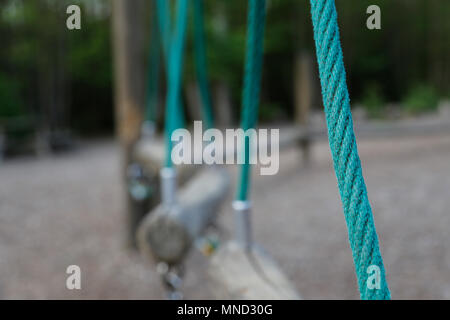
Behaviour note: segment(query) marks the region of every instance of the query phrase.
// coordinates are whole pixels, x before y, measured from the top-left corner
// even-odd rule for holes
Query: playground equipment
[[[183,57],[185,42],[189,1],[184,0],[177,2],[176,19],[172,38],[170,11],[168,1],[157,1],[156,6],[158,25],[161,31],[163,41],[162,50],[171,54],[166,56],[166,67],[168,71],[168,87],[165,130],[166,134],[165,141],[166,149],[164,165],[161,169],[161,196],[162,204],[145,218],[138,232],[138,242],[140,249],[157,260],[173,265],[181,262],[194,241],[215,216],[219,205],[226,196],[229,184],[229,179],[224,173],[222,169],[217,168],[200,173],[187,183],[187,187],[177,195],[177,172],[170,158],[172,146],[171,136],[172,132],[183,125],[184,121],[180,98],[181,92]],[[205,54],[197,54],[197,65],[202,63],[202,67],[197,67],[200,82],[205,81],[202,86],[204,93],[208,90],[206,80]],[[212,118],[211,105],[208,94],[202,94],[206,124],[212,127]],[[200,30],[195,32],[196,52],[204,50],[202,26],[202,21],[200,21]],[[201,1],[195,1],[196,20],[202,15],[202,5]],[[204,186],[210,186],[208,190],[204,191]]]
[[[184,184],[183,188],[178,192],[177,170],[172,163],[170,156],[172,148],[171,134],[175,129],[183,127],[184,119],[180,98],[181,94],[182,74],[189,0],[178,0],[174,24],[170,16],[169,1],[156,0],[156,9],[161,45],[167,73],[168,89],[166,103],[165,136],[165,160],[160,149],[155,148],[150,161],[153,170],[160,170],[161,194],[161,203],[144,218],[137,233],[139,248],[156,263],[161,262],[166,266],[165,275],[178,268],[196,239],[213,220],[228,191],[229,181],[225,172],[220,168],[202,169]],[[390,294],[387,284],[371,210],[363,177],[354,134],[337,20],[337,15],[334,0],[311,0],[311,10],[318,63],[330,145],[352,251],[358,283],[362,299],[390,299]],[[209,273],[219,297],[250,299],[296,299],[301,298],[272,259],[253,243],[251,232],[250,172],[249,155],[250,143],[247,138],[244,142],[245,163],[241,166],[237,195],[233,205],[235,216],[236,239],[224,244],[212,255]],[[244,130],[255,127],[257,122],[262,63],[266,5],[265,0],[249,0],[247,45],[241,126]],[[204,119],[208,126],[212,126],[212,115],[207,79],[202,14],[202,0],[193,0],[196,20],[195,36],[196,68],[200,85]],[[377,287],[369,286],[371,271],[379,269]],[[154,102],[147,106],[156,106]],[[299,133],[292,135],[298,138]]]
[[[168,40],[167,28],[171,25],[167,1],[156,1],[157,25],[160,29],[163,51],[170,52],[170,56],[165,56],[168,73],[168,86],[165,131],[166,157],[161,173],[161,203],[144,218],[137,232],[137,241],[139,249],[154,262],[162,262],[173,269],[182,262],[194,242],[214,220],[220,205],[225,200],[229,190],[230,180],[224,169],[216,167],[201,170],[177,192],[176,176],[179,168],[174,168],[170,158],[172,143],[169,138],[172,132],[184,123],[180,100],[182,60],[186,33],[186,19],[189,1],[179,0],[176,12],[176,20],[172,38]],[[265,298],[298,298],[299,296],[291,286],[289,282],[269,256],[250,242],[250,203],[241,197],[232,205],[236,211],[236,225],[238,241],[232,241],[222,246],[211,260],[211,270],[220,265],[220,272],[210,272],[218,289],[217,296],[255,298],[264,293]],[[243,130],[252,128],[256,125],[261,73],[264,24],[265,2],[252,0],[249,12],[249,36],[244,95]],[[209,129],[213,126],[212,108],[207,81],[206,60],[204,40],[203,13],[203,4],[201,0],[197,0],[193,2],[195,24],[194,31],[196,70],[201,96],[204,122]],[[162,164],[161,144],[158,148],[147,147],[157,145],[156,139],[151,142],[144,142],[136,148],[141,159],[150,158],[154,169]],[[244,144],[247,157],[242,170],[241,185],[248,189],[250,176],[249,154],[250,146],[247,139]],[[148,92],[155,94],[156,81],[150,78]],[[241,276],[239,286],[233,273],[236,266]],[[153,43],[150,59],[155,57],[155,47]],[[155,66],[149,77],[154,77]],[[156,103],[151,103],[146,107],[154,107]],[[236,154],[237,149],[228,151]],[[142,152],[146,145],[148,152]],[[149,97],[147,101],[156,101]],[[146,114],[155,114],[154,110]],[[222,273],[223,277],[214,277]]]
[[[256,245],[253,243],[251,225],[251,203],[249,199],[250,191],[250,141],[246,138],[243,149],[245,160],[241,168],[236,199],[233,203],[235,218],[235,239],[220,247],[212,259],[209,273],[218,296],[236,299],[297,299],[301,297],[292,286],[274,261]],[[256,126],[258,116],[259,96],[263,55],[263,49],[266,7],[265,1],[251,0],[249,3],[246,64],[242,105],[242,118],[241,126],[244,131]]]

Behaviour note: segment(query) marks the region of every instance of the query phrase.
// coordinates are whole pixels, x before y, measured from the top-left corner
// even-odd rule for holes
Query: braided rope
[[[159,29],[161,34],[163,48],[164,54],[167,57],[170,50],[171,37],[172,23],[172,17],[170,5],[170,1],[164,0],[156,0],[156,8],[157,12]]]
[[[244,131],[255,127],[258,117],[259,100],[261,79],[263,60],[263,48],[266,10],[266,0],[249,0],[249,4],[246,58],[242,103],[243,107],[242,114],[241,126]],[[250,180],[250,141],[246,138],[244,142],[245,161],[241,168],[240,181],[238,191],[237,200],[244,201],[248,199]]]
[[[213,127],[213,116],[212,105],[207,74],[207,65],[204,22],[204,13],[203,0],[193,0],[194,14],[194,33],[195,55],[195,61],[196,73],[197,75],[202,103],[203,118],[206,124],[206,128],[208,129]]]
[[[382,258],[379,250],[378,239],[364,181],[354,133],[350,105],[349,95],[346,83],[346,78],[337,20],[337,13],[334,0],[311,0],[311,10],[318,63],[330,145],[347,227],[360,293],[361,299],[390,299],[390,294],[386,280]],[[368,278],[368,268],[373,265],[379,267],[380,273],[380,289],[370,289],[367,284]]]

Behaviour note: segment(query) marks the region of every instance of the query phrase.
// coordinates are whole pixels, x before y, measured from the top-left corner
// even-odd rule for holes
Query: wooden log
[[[283,299],[294,300],[301,299],[300,295],[291,284],[274,260],[267,255],[262,249],[254,245],[249,251],[245,249],[235,242],[231,241],[218,249],[216,253],[212,256],[210,265],[208,271],[208,275],[211,282],[211,289],[216,297],[222,299],[251,300],[276,300]]]
[[[370,139],[371,138],[378,139],[382,138],[422,136],[429,136],[441,134],[448,134],[450,131],[450,121],[444,117],[424,117],[420,119],[409,119],[394,121],[371,121],[357,122],[354,126],[355,133],[358,138]],[[323,126],[310,127],[294,126],[286,126],[280,128],[280,139],[279,143],[280,151],[291,147],[295,146],[299,139],[304,139],[307,135],[309,140],[316,141],[327,139],[327,129],[325,125]]]
[[[146,167],[150,171],[158,171],[163,167],[165,159],[165,150],[164,141],[158,137],[156,138],[146,139],[142,139],[136,144],[134,152],[134,158],[138,162]],[[298,126],[280,127],[280,137],[279,144],[280,150],[295,146],[298,140],[310,134],[308,128]],[[185,181],[192,177],[201,165],[179,165],[177,167],[179,178],[180,180]],[[223,153],[223,162],[225,163],[227,157],[234,157],[238,151],[236,143],[233,148],[224,143],[225,149]],[[193,144],[194,154],[203,154],[203,145]],[[271,143],[269,140],[269,148]]]
[[[418,119],[408,119],[396,121],[372,121],[355,123],[354,128],[357,138],[362,138],[367,139],[372,138],[376,139],[385,138],[394,138],[421,136],[429,136],[441,134],[448,134],[450,131],[450,122],[446,119],[436,117],[428,118],[424,118]],[[281,144],[284,148],[290,146],[294,140],[302,137],[305,133],[305,129],[301,128],[286,128],[281,130],[280,139],[280,149],[282,149]],[[312,140],[322,140],[327,139],[327,129],[324,125],[323,127],[308,128],[308,134]]]
[[[167,207],[161,204],[150,214],[146,216],[138,230],[137,239],[139,250],[153,262],[157,262],[162,261],[172,265],[181,262],[191,247],[192,243],[215,218],[221,204],[226,199],[230,185],[230,179],[226,170],[222,168],[212,167],[201,171],[188,182],[184,188],[179,191],[175,206]]]
[[[147,172],[151,172],[159,175],[160,170],[163,168],[165,161],[165,148],[163,139],[153,138],[148,139],[141,139],[136,145],[134,151],[134,159],[144,167]],[[194,176],[194,175],[200,167],[200,165],[181,165],[177,166],[178,180],[179,184],[182,185]]]

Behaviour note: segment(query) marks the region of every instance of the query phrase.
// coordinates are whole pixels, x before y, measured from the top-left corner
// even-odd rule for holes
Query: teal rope
[[[160,35],[160,41],[162,44],[163,56],[165,63],[165,67],[167,75],[167,85],[170,89],[170,80],[169,78],[171,47],[174,41],[180,41],[180,39],[175,39],[174,31],[173,28],[179,26],[179,22],[172,23],[172,12],[170,4],[170,1],[164,0],[156,0],[156,7],[157,17]],[[181,90],[179,90],[178,104],[179,104],[178,112],[176,114],[172,114],[172,117],[178,117],[175,122],[180,124],[180,127],[184,125],[185,120],[185,116],[183,104],[181,97]],[[184,23],[184,28],[186,28],[187,19]],[[179,17],[179,11],[176,16]],[[186,9],[182,9],[187,11],[187,6]],[[182,72],[181,68],[179,72]]]
[[[204,120],[206,129],[213,128],[213,116],[212,105],[208,81],[207,72],[205,36],[204,23],[204,15],[203,0],[193,0],[194,14],[194,34],[195,56],[195,62],[197,78],[199,86],[202,103],[203,118]]]
[[[173,27],[181,27],[186,28],[187,18],[187,12],[184,13],[185,19],[182,26],[178,22],[172,23],[172,15],[170,1],[164,0],[156,0],[156,9],[158,20],[159,29],[161,36],[162,47],[167,76],[167,87],[171,88],[170,75],[169,77],[170,72],[171,58],[170,58],[173,42],[182,40],[176,38],[175,34],[176,30],[173,30]],[[181,97],[181,90],[180,88],[178,98],[178,112],[170,114],[170,117],[176,117],[176,120],[166,118],[165,126],[166,136],[169,129],[172,131],[169,127],[169,122],[178,123],[178,127],[183,127],[185,120],[185,116],[183,104]],[[178,10],[177,17],[181,16],[180,15]],[[170,146],[167,144],[167,151]],[[187,10],[187,6],[186,8],[182,10]],[[180,68],[180,74],[182,71]],[[166,106],[168,101],[166,100]],[[166,115],[167,113],[167,107],[166,109]]]
[[[346,78],[337,20],[337,13],[334,0],[311,0],[311,10],[318,63],[330,145],[333,160],[349,236],[349,240],[357,276],[361,299],[390,299],[390,294],[385,276],[385,271],[379,248],[377,235],[364,181],[354,133],[350,105],[349,95],[346,83]],[[381,273],[381,289],[369,289],[367,285],[368,276],[367,268],[372,265],[379,266]]]
[[[245,66],[244,85],[242,101],[243,108],[242,113],[241,127],[245,131],[256,126],[258,115],[260,88],[263,60],[263,49],[266,8],[266,0],[249,0],[248,26],[247,35],[246,62]],[[240,181],[238,189],[237,200],[244,201],[248,199],[250,184],[250,141],[246,138],[244,142],[245,161],[241,168]]]
[[[151,29],[150,46],[148,62],[148,72],[146,100],[145,121],[154,123],[156,120],[156,113],[158,102],[159,83],[160,71],[160,40],[159,31],[157,17],[155,10],[155,6],[152,6],[152,13],[153,13],[151,25]]]
[[[164,54],[167,60],[168,55],[170,51],[170,46],[172,38],[171,32],[172,28],[172,18],[170,5],[170,1],[164,0],[156,0],[156,8],[158,19],[159,29],[161,34],[161,38]]]
[[[168,63],[167,67],[168,73],[168,88],[166,104],[165,126],[166,144],[166,167],[172,167],[171,155],[172,145],[171,136],[173,131],[184,126],[183,109],[181,105],[181,97],[183,60],[185,45],[188,14],[188,6],[189,0],[179,0],[177,1],[175,30],[170,45],[170,49],[168,53]]]

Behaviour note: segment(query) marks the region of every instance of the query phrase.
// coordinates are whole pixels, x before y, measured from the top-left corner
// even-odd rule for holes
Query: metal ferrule
[[[166,167],[161,169],[160,173],[161,181],[161,198],[163,205],[170,206],[174,205],[176,200],[177,184],[177,173],[175,168]]]
[[[251,248],[252,244],[251,216],[251,203],[248,201],[242,201],[238,200],[233,202],[232,206],[234,210],[235,222],[236,241],[245,248],[249,250]]]

